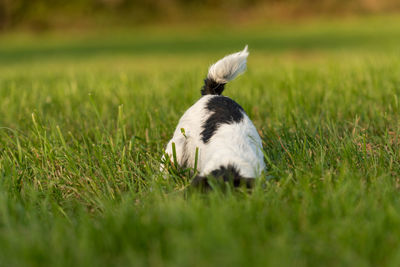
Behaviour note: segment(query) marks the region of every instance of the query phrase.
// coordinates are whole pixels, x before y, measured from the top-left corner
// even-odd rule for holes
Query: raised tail
[[[247,56],[249,55],[248,48],[247,44],[242,51],[226,56],[214,64],[210,66],[207,77],[204,81],[204,85],[201,90],[201,95],[209,95],[207,94],[215,95],[219,95],[223,92],[225,84],[235,78],[246,70],[246,66]]]

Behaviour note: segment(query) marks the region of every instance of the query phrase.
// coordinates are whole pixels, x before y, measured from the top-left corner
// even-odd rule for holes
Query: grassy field
[[[216,29],[179,30],[148,29],[89,35],[74,33],[33,36],[25,33],[0,35],[0,266],[339,266],[400,266],[400,126],[399,122],[400,68],[400,19],[376,18],[343,22],[245,28],[228,32]],[[228,85],[225,94],[241,104],[262,134],[268,172],[251,193],[241,190],[215,191],[205,195],[188,191],[190,176],[170,175],[165,180],[158,170],[162,152],[183,112],[199,98],[199,92],[209,64],[226,54],[240,50],[249,43],[250,54],[247,73]]]

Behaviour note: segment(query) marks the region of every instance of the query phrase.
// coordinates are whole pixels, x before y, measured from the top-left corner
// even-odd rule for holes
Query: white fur
[[[262,150],[262,142],[255,127],[247,115],[243,111],[243,118],[239,123],[221,124],[207,143],[203,142],[201,134],[203,130],[203,125],[212,113],[206,107],[209,100],[215,97],[221,97],[214,95],[206,95],[201,98],[184,113],[179,122],[172,138],[169,142],[165,151],[172,160],[173,156],[172,145],[174,142],[178,164],[182,166],[185,162],[188,167],[194,167],[195,163],[196,148],[199,148],[197,170],[202,177],[223,166],[233,165],[242,177],[251,178],[255,178],[261,175],[265,167]],[[214,79],[219,79],[220,84],[232,79],[244,71],[246,64],[246,58],[248,54],[247,47],[241,52],[227,56],[210,67],[208,77]],[[181,129],[185,129],[183,134]],[[161,169],[165,169],[162,164]]]
[[[226,56],[214,64],[210,66],[208,73],[208,78],[220,83],[224,84],[232,80],[242,73],[246,70],[246,64],[247,58],[249,54],[247,44],[242,51]]]

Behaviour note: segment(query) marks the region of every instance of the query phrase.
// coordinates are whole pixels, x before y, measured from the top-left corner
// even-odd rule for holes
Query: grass
[[[2,36],[0,48],[0,266],[249,266],[398,266],[400,262],[400,164],[399,135],[400,51],[396,45],[400,39],[400,24],[389,24],[382,18],[338,24],[286,26],[281,29],[237,29],[233,34],[202,30],[191,32],[158,33],[146,38],[145,31],[129,36],[124,33],[115,37],[83,37],[74,40],[64,36]],[[197,99],[208,65],[223,55],[240,49],[248,41],[251,53],[247,73],[227,86],[226,93],[242,105],[262,135],[268,172],[251,193],[233,190],[223,193],[217,190],[206,195],[187,192],[191,177],[170,175],[165,179],[158,169],[162,152],[180,116]],[[374,30],[387,24],[383,30]]]

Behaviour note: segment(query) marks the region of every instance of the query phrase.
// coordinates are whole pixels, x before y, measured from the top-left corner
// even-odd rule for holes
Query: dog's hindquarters
[[[243,186],[247,188],[252,188],[254,184],[255,180],[252,178],[248,178],[241,176],[238,170],[232,165],[225,166],[221,166],[220,168],[216,169],[206,176],[197,175],[193,180],[191,184],[195,187],[199,188],[203,190],[208,190],[212,188],[211,184],[216,183],[231,183],[234,187]]]
[[[248,53],[246,45],[243,51],[226,56],[210,66],[205,83],[201,91],[203,96],[191,107],[182,116],[172,138],[168,144],[165,152],[172,162],[176,154],[176,162],[182,167],[194,168],[196,163],[198,175],[192,182],[193,186],[209,187],[209,177],[214,177],[216,182],[231,182],[235,187],[243,183],[249,188],[253,183],[255,178],[261,174],[265,167],[262,154],[262,143],[257,131],[249,118],[239,104],[227,97],[220,96],[224,89],[225,84],[245,71]]]

